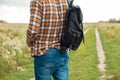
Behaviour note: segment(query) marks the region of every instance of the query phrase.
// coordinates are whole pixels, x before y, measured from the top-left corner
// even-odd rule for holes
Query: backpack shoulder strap
[[[67,2],[70,8],[72,5],[74,0],[67,0]]]

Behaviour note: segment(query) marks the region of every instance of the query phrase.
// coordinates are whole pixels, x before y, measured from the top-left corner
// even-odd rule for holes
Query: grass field
[[[104,52],[105,50],[106,60],[106,65],[107,63],[106,69],[106,73],[108,78],[105,80],[120,80],[120,66],[119,68],[120,64],[120,24],[112,24],[106,25],[108,24],[102,24],[101,27],[99,23],[98,27],[99,25],[99,30],[101,38],[103,44]],[[110,78],[111,77],[113,78]]]
[[[74,52],[70,52],[70,62],[69,66],[70,66],[69,80],[99,80],[99,76],[100,74],[97,67],[98,62],[97,58],[97,54],[95,40],[95,35],[94,31],[95,27],[91,27],[89,31],[87,33],[85,37],[85,43],[80,46],[78,50]]]
[[[25,35],[27,27],[27,24],[12,24],[4,23],[0,23],[0,80],[28,80],[28,78],[33,76],[33,72],[32,68],[33,68],[32,62],[32,58],[29,57],[29,51],[27,47],[26,48]]]
[[[98,31],[99,31],[102,42],[103,47],[105,52],[106,60],[105,65],[106,63],[106,74],[107,76],[105,80],[120,80],[120,67],[119,69],[120,63],[120,24],[102,23],[95,23],[91,24],[84,24],[84,30],[87,30],[85,29],[90,28],[88,32],[86,33],[85,37],[85,41],[84,45],[83,42],[77,51],[72,51],[69,53],[70,57],[69,68],[69,80],[100,80],[99,78],[101,74],[97,66],[98,66],[99,62],[98,61],[96,48],[95,29],[95,27],[98,27]],[[30,58],[29,50],[26,45],[25,38],[26,30],[28,25],[26,24],[14,24],[4,23],[0,23],[0,80],[28,80],[34,76],[33,65],[33,58]]]

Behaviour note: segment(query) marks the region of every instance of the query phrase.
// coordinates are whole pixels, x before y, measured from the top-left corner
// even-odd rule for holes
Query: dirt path
[[[35,78],[31,78],[30,80],[35,80]]]
[[[104,52],[100,38],[97,28],[95,29],[96,39],[96,45],[98,56],[98,58],[99,62],[98,67],[102,75],[100,76],[100,80],[102,80],[106,77],[105,72],[106,71],[105,68],[106,65],[104,64],[105,60],[105,57]],[[89,27],[86,31],[85,29],[84,35],[89,31]],[[31,78],[30,80],[35,80],[35,78]]]
[[[84,31],[84,35],[88,32],[90,28],[88,28]]]
[[[98,56],[99,62],[98,67],[102,75],[100,76],[100,80],[102,80],[106,77],[105,72],[106,71],[105,68],[106,64],[105,66],[105,57],[104,52],[100,38],[97,28],[97,26],[95,30],[96,38],[96,45]]]

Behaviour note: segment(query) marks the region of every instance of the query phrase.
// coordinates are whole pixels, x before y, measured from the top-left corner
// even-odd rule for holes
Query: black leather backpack
[[[72,4],[74,0],[70,0],[72,1],[68,1],[69,8],[68,9],[66,14],[65,25],[64,24],[65,31],[61,38],[61,46],[65,47],[67,49],[72,50],[76,50],[79,46],[81,44],[82,40],[84,41],[83,25],[82,20],[83,22],[83,15],[81,10],[79,6],[76,6],[72,5]]]

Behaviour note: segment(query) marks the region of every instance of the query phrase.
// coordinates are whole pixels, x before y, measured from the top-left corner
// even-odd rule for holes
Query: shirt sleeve
[[[27,43],[31,43],[29,42],[28,41],[33,41],[36,37],[36,36],[39,32],[39,28],[41,24],[42,12],[41,5],[39,1],[40,0],[32,0],[30,3],[30,18],[29,27],[28,27],[26,36],[27,36]]]

